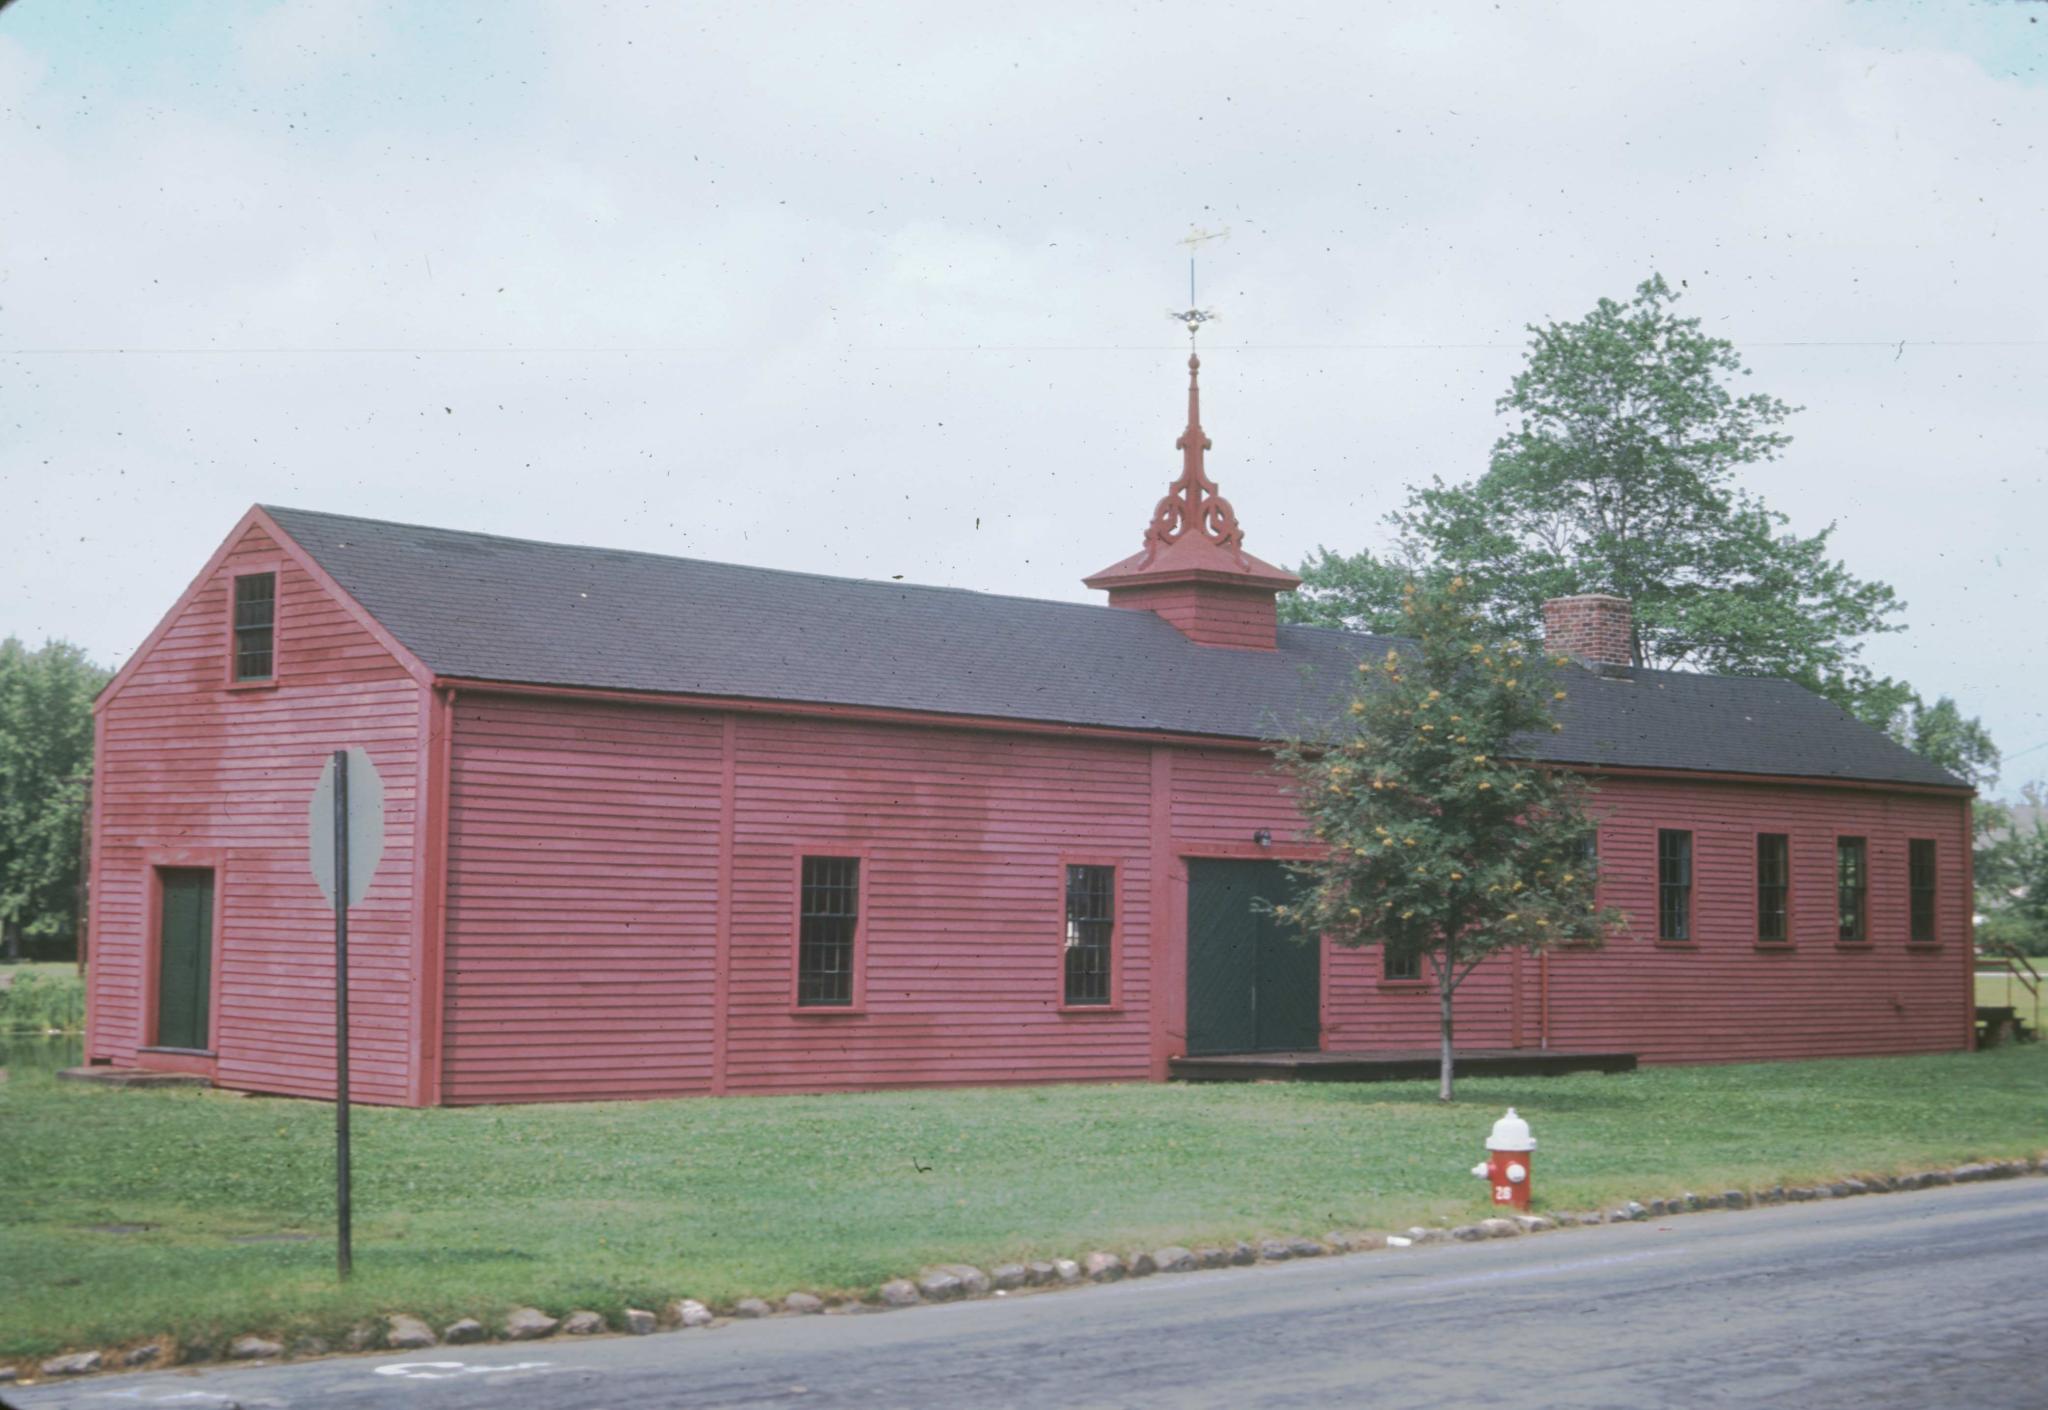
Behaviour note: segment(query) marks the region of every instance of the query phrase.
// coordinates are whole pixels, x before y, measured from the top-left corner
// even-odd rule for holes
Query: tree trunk
[[[1453,1078],[1454,1060],[1453,1037],[1453,987],[1449,981],[1448,966],[1439,976],[1441,1026],[1440,1033],[1440,1068],[1439,1101],[1447,1103],[1453,1100]]]

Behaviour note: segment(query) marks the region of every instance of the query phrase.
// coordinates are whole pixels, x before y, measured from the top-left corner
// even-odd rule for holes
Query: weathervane
[[[1180,242],[1190,247],[1190,308],[1168,314],[1186,326],[1190,334],[1188,422],[1175,447],[1183,453],[1183,471],[1158,504],[1144,538],[1144,553],[1138,567],[1150,566],[1160,552],[1192,533],[1233,554],[1239,569],[1249,565],[1242,548],[1243,535],[1230,505],[1207,475],[1203,458],[1213,444],[1200,425],[1198,372],[1201,365],[1193,344],[1200,329],[1218,315],[1195,304],[1195,250],[1205,241],[1228,237],[1228,228],[1210,233],[1195,228]]]
[[[1227,238],[1231,232],[1227,226],[1220,230],[1211,232],[1191,226],[1189,234],[1178,242],[1190,247],[1189,274],[1190,294],[1189,307],[1182,311],[1169,311],[1168,316],[1187,327],[1190,336],[1191,350],[1202,326],[1217,319],[1218,315],[1212,311],[1199,307],[1196,296],[1196,252],[1201,244],[1214,239]]]

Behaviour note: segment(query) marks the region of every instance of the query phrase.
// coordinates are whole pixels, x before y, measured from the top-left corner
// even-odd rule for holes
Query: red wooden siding
[[[1284,782],[1254,750],[1184,748],[470,692],[454,708],[444,1098],[453,1102],[1156,1077],[1185,1044],[1186,858],[1305,854]],[[1661,826],[1695,831],[1696,942],[1684,950],[1625,935],[1603,951],[1488,964],[1459,991],[1460,1044],[1622,1048],[1662,1062],[1956,1048],[1966,1042],[1964,812],[1959,800],[1847,790],[1614,779],[1599,794],[1609,900],[1643,918],[1654,917],[1654,833]],[[792,998],[798,862],[804,854],[860,858],[863,1002],[850,1011],[797,1011]],[[1438,1011],[1430,985],[1381,982],[1378,951],[1332,949],[1325,961],[1324,1046],[1357,1050],[1430,1048]],[[1062,866],[1077,858],[1117,866],[1117,1005],[1105,1013],[1061,1010]],[[1757,830],[1792,834],[1795,949],[1761,954],[1753,944],[1753,838]],[[1833,847],[1837,831],[1870,837],[1872,944],[1842,951],[1833,944]],[[1941,841],[1943,948],[1905,946],[1905,840],[1914,835]]]
[[[1483,966],[1457,991],[1457,1041],[1470,1048],[1540,1045],[1546,1038],[1542,967],[1548,966],[1547,1040],[1552,1047],[1634,1050],[1647,1062],[1704,1061],[1951,1050],[1966,1045],[1970,1019],[1969,823],[1962,798],[1823,787],[1761,786],[1712,781],[1608,778],[1598,793],[1604,901],[1628,911],[1635,924],[1600,951],[1562,951],[1543,961],[1504,958]],[[1256,753],[1175,750],[1174,834],[1181,852],[1243,843],[1257,827],[1272,827],[1276,842],[1300,834],[1280,781]],[[1378,950],[1332,947],[1325,969],[1324,1047],[1360,1050],[1433,1047],[1439,1014],[1433,985],[1382,983]],[[1660,827],[1694,832],[1694,941],[1685,948],[1655,942],[1655,838]],[[1757,832],[1782,832],[1791,838],[1793,948],[1761,951],[1755,944],[1754,839]],[[1869,945],[1839,948],[1835,941],[1835,839],[1842,834],[1869,838]],[[1939,858],[1938,948],[1907,944],[1907,842],[1912,837],[1936,838]]]
[[[307,799],[326,757],[337,746],[364,745],[384,775],[388,846],[367,901],[352,914],[351,975],[354,1092],[362,1101],[412,1101],[411,928],[415,793],[423,692],[400,662],[262,530],[252,524],[141,652],[101,709],[88,1056],[133,1065],[146,1032],[152,868],[182,855],[216,868],[216,984],[212,1023],[216,1078],[223,1086],[306,1095],[332,1095],[332,918],[306,868]],[[234,572],[277,571],[276,685],[227,689],[228,598]]]
[[[454,704],[445,967],[443,1096],[449,1103],[707,1092],[711,1078],[721,747],[721,722],[713,715],[463,695]]]
[[[1276,646],[1277,609],[1271,588],[1239,588],[1211,583],[1179,582],[1114,588],[1109,595],[1112,606],[1153,611],[1190,638],[1206,645],[1273,651]]]
[[[1963,799],[1838,789],[1613,778],[1600,787],[1602,899],[1630,913],[1632,929],[1597,951],[1561,952],[1550,958],[1550,1036],[1553,1047],[1628,1048],[1651,1062],[1826,1056],[1952,1050],[1966,1045],[1971,1015],[1968,809]],[[1661,828],[1690,829],[1694,835],[1694,939],[1683,947],[1656,941],[1655,834]],[[1756,945],[1754,855],[1759,831],[1789,835],[1792,946],[1763,950]],[[1865,836],[1869,845],[1868,945],[1848,948],[1836,943],[1835,841],[1838,835]],[[1907,841],[1915,836],[1936,839],[1939,868],[1936,947],[1908,944]],[[1537,1035],[1539,995],[1525,985],[1524,1030]]]
[[[1147,1076],[1149,1069],[1148,748],[1017,736],[465,694],[455,707],[444,1096],[449,1102],[834,1088]],[[798,859],[804,854],[860,857],[865,1005],[857,1012],[794,1012],[791,989]],[[1079,853],[1118,866],[1116,957],[1123,1006],[1107,1012],[1061,1012],[1064,862]],[[729,767],[732,819],[728,992],[722,1035],[714,1001],[721,893],[720,801]]]

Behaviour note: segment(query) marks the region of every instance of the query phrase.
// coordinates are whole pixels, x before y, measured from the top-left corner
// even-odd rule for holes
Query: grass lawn
[[[61,1084],[20,1053],[0,1091],[0,1261],[9,1289],[0,1311],[0,1359],[172,1332],[197,1345],[249,1330],[330,1335],[377,1311],[490,1318],[518,1302],[607,1312],[694,1296],[716,1305],[749,1294],[861,1292],[932,1261],[1021,1258],[1468,1219],[1482,1212],[1485,1186],[1467,1174],[1493,1118],[1512,1101],[1529,1117],[1542,1144],[1535,1165],[1539,1207],[1586,1208],[1622,1200],[2048,1152],[2048,1044],[1976,1055],[1656,1070],[1626,1076],[1464,1081],[1456,1106],[1439,1108],[1430,1085],[1086,1086],[419,1111],[359,1110],[356,1120],[356,1279],[340,1289],[331,1272],[331,1109],[310,1103],[191,1091],[116,1091]],[[299,1232],[308,1242],[237,1241]],[[149,1225],[124,1234],[94,1226]]]

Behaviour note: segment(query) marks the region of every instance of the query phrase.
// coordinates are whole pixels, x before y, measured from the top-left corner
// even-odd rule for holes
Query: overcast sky
[[[1791,452],[1751,483],[1803,531],[1837,520],[1840,554],[1908,600],[1909,631],[1871,644],[1870,662],[1984,716],[2010,757],[2005,792],[2048,763],[2048,3],[1390,4],[744,4],[409,0],[20,0],[0,13],[0,634],[74,639],[109,664],[126,658],[252,501],[775,566],[1085,600],[1079,578],[1130,552],[1177,463],[1184,343],[1163,314],[1187,301],[1182,237],[1192,223],[1232,232],[1204,253],[1202,300],[1223,314],[1204,351],[1211,466],[1262,558],[1295,565],[1313,548],[1377,546],[1407,484],[1482,470],[1529,322],[1574,316],[1660,270],[1754,368],[1751,385],[1800,406]]]

